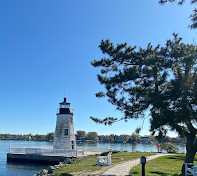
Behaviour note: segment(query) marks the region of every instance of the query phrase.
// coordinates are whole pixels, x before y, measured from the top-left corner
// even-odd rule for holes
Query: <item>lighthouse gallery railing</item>
[[[71,156],[73,157],[84,156],[84,150],[69,150],[61,149],[45,148],[44,147],[38,148],[34,148],[36,147],[32,148],[30,147],[28,148],[24,147],[20,147],[18,148],[14,147],[9,149],[9,153],[16,154],[36,154],[43,155],[60,156]]]

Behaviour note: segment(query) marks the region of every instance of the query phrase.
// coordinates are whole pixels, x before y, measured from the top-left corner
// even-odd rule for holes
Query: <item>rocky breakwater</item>
[[[55,170],[61,168],[61,167],[67,165],[65,164],[70,164],[76,160],[78,158],[67,158],[62,162],[61,162],[58,164],[53,166],[49,166],[49,168],[48,169],[44,169],[40,172],[36,174],[33,175],[35,176],[46,176],[51,174],[54,173]]]

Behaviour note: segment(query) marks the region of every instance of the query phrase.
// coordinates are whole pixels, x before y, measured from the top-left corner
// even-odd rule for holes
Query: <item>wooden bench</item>
[[[107,166],[111,165],[111,152],[109,152],[107,156],[101,156],[97,157],[97,165],[103,165]]]
[[[185,165],[185,176],[192,176],[190,175],[194,176],[197,176],[197,164],[191,163],[184,163]]]

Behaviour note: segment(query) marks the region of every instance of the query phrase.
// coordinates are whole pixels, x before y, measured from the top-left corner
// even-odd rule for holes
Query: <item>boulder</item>
[[[63,166],[63,162],[60,162],[59,165],[61,168]]]
[[[54,166],[49,166],[48,171],[49,174],[54,173],[52,172],[56,169],[55,168]]]
[[[68,158],[67,158],[62,162],[65,164],[71,164],[72,163],[72,159]]]
[[[48,170],[44,169],[39,173],[42,175],[47,175],[48,174]]]

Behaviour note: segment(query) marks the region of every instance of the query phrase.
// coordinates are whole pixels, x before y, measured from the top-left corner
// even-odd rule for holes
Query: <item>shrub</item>
[[[112,154],[121,152],[117,150],[113,150],[112,153]]]
[[[101,156],[107,156],[107,154],[111,151],[106,151],[108,152],[103,152],[102,151]],[[121,152],[117,150],[113,150],[112,152],[111,150],[112,154]]]
[[[106,155],[110,152],[106,151],[108,152],[103,152],[99,155],[104,156],[108,156]]]
[[[160,145],[161,149],[162,150],[166,150],[168,154],[169,153],[178,153],[178,147],[175,145],[171,143],[165,143]]]

